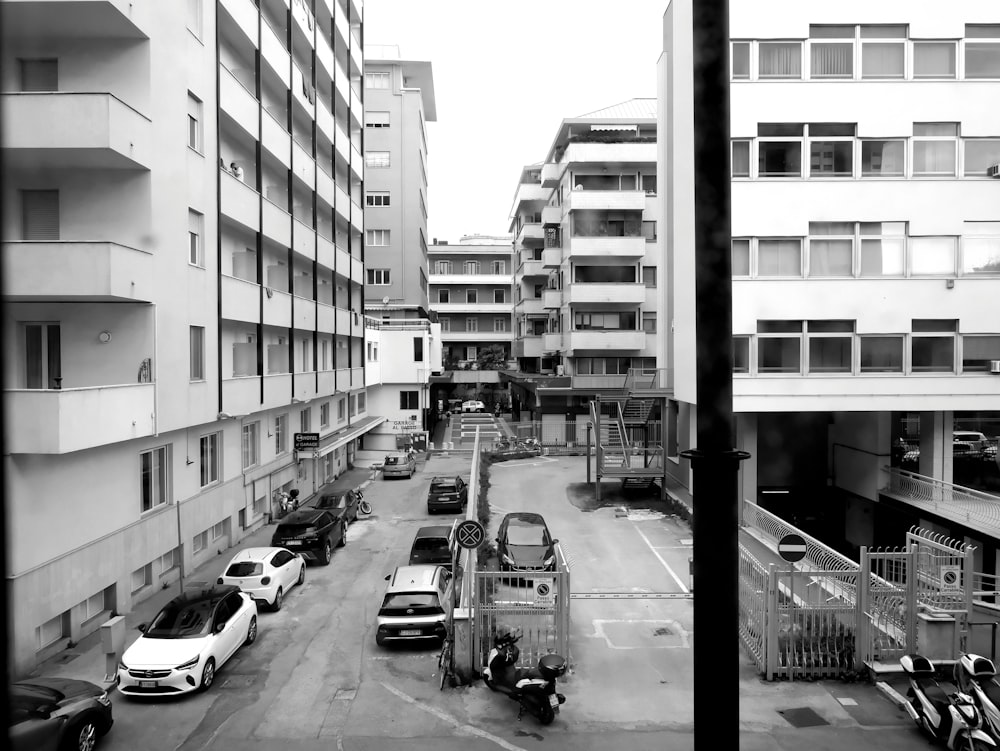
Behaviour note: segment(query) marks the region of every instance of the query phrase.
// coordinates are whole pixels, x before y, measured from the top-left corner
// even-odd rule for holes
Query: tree
[[[480,350],[477,357],[477,363],[480,370],[497,370],[506,368],[508,357],[505,348],[501,345],[494,344]]]

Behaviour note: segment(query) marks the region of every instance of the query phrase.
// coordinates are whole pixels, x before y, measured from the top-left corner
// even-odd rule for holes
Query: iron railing
[[[991,494],[946,482],[894,467],[883,467],[888,476],[888,483],[881,491],[895,496],[916,507],[925,509],[945,518],[979,530],[994,537],[1000,537],[1000,497]]]

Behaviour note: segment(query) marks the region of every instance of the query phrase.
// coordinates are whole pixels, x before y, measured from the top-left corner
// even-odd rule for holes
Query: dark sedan
[[[282,519],[272,536],[271,546],[285,548],[321,565],[329,564],[334,546],[341,547],[346,543],[346,524],[341,514],[307,506],[291,513]]]
[[[359,497],[355,491],[350,489],[330,490],[321,489],[318,498],[313,507],[317,509],[330,510],[343,516],[346,525],[356,520],[358,516]]]
[[[555,552],[554,547],[558,540],[552,538],[543,517],[539,514],[528,512],[517,512],[506,514],[500,525],[497,540],[500,571],[555,571]]]
[[[427,501],[427,507],[428,513],[434,513],[440,511],[448,511],[461,512],[465,510],[468,499],[468,486],[461,477],[436,477],[432,478]]]
[[[8,737],[12,751],[93,751],[99,739],[111,729],[113,722],[111,702],[107,690],[87,681],[49,677],[38,677],[10,685],[9,697],[10,724]]]

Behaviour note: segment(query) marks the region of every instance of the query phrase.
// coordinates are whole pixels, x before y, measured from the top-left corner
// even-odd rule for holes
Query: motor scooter
[[[909,680],[908,701],[904,704],[904,708],[920,729],[933,740],[944,743],[950,751],[981,751],[997,747],[991,736],[981,729],[982,716],[970,695],[959,691],[949,693],[936,681],[934,665],[929,659],[918,654],[911,654],[900,657],[900,663]]]
[[[969,653],[961,655],[954,668],[954,678],[959,690],[970,695],[981,713],[983,721],[982,728],[991,735],[995,741],[1000,742],[1000,684],[996,677],[997,672],[994,664],[990,659],[974,654]]]
[[[518,721],[527,710],[544,725],[550,724],[566,699],[564,695],[556,692],[556,679],[566,673],[566,661],[561,655],[549,654],[540,657],[537,668],[515,668],[520,653],[516,643],[520,637],[512,633],[495,635],[494,644],[487,658],[487,664],[483,671],[483,680],[490,689],[506,695],[512,700],[519,703]]]

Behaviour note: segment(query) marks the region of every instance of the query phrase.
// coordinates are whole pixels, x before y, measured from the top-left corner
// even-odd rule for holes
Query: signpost
[[[319,449],[319,433],[295,433],[293,442],[295,451],[311,450],[315,451]]]
[[[806,541],[801,535],[794,533],[790,533],[783,536],[779,541],[777,546],[777,550],[782,559],[790,563],[789,576],[789,597],[790,601],[789,612],[792,613],[795,607],[794,598],[794,576],[795,568],[794,564],[804,558],[806,553]]]

